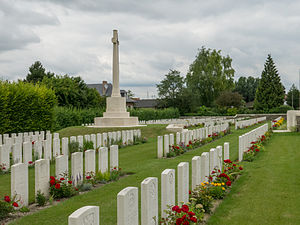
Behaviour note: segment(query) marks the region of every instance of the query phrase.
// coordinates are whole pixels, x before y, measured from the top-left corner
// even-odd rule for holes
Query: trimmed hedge
[[[81,109],[66,107],[55,107],[55,122],[53,130],[58,130],[62,129],[66,127],[75,126],[80,126],[83,124],[90,123],[94,123],[94,118],[97,117],[101,117],[103,113],[104,109],[102,108],[91,108]]]
[[[127,110],[129,111],[131,116],[136,116],[140,119],[138,120],[144,120],[148,121],[149,120],[168,119],[175,118],[179,118],[180,114],[178,109],[176,108],[157,109],[145,108],[146,109],[131,109]]]
[[[51,90],[42,85],[34,85],[30,83],[20,82],[22,81],[16,82],[0,81],[0,133],[12,133],[32,131],[43,130],[51,130],[52,128],[54,116],[54,106],[56,103],[56,97],[54,91]]]

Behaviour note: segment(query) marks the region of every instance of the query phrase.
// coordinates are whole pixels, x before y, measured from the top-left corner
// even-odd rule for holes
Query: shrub
[[[13,206],[8,202],[0,200],[0,220],[1,220],[9,216],[9,213],[13,212],[14,210]]]
[[[131,116],[136,116],[140,119],[138,120],[147,120],[145,121],[151,120],[168,119],[175,118],[179,118],[180,114],[178,109],[176,108],[157,109],[148,109],[144,108],[146,109],[128,109],[128,112],[129,110]]]
[[[94,123],[94,118],[97,117],[101,117],[103,114],[104,108],[92,108],[80,109],[68,107],[55,107],[54,110],[54,121],[55,121],[53,130],[58,130],[62,129],[66,127],[75,126],[80,126],[83,124]]]
[[[210,193],[209,188],[208,190],[205,186],[199,185],[191,192],[191,199],[195,199],[193,200],[197,203],[195,204],[201,204],[206,214],[207,213],[211,213],[212,205],[213,207],[212,201],[213,203],[213,198]]]
[[[77,194],[77,189],[72,186],[72,181],[67,181],[67,178],[65,177],[59,178],[61,179],[56,179],[55,177],[51,176],[50,179],[50,195],[55,199],[68,198]]]
[[[94,149],[94,146],[92,141],[88,141],[84,140],[83,143],[83,148],[82,146],[81,151],[83,151],[83,152],[87,150]]]
[[[79,150],[79,142],[72,141],[72,143],[71,141],[68,145],[69,149],[69,155],[70,157],[72,153],[80,151]]]
[[[46,203],[46,198],[44,194],[39,190],[38,190],[36,198],[37,205],[40,206],[44,206]]]
[[[293,110],[293,108],[291,106],[287,105],[281,105],[281,106],[274,108],[270,109],[269,112],[270,113],[285,113],[289,110]]]
[[[54,92],[44,86],[40,85],[34,85],[30,83],[25,83],[20,81],[11,83],[7,81],[0,81],[0,110],[1,114],[0,121],[0,133],[14,133],[30,131],[37,130],[51,130],[54,120],[54,106],[56,103],[56,97]]]

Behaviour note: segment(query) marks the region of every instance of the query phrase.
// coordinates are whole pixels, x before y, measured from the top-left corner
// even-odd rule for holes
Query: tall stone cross
[[[112,39],[113,47],[113,82],[112,97],[120,97],[119,80],[119,47],[118,32],[117,30],[113,30],[113,35]]]

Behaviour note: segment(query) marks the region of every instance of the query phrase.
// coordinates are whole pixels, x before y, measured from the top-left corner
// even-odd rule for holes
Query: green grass
[[[253,225],[268,224],[272,225],[293,224],[300,224],[300,180],[298,176],[300,169],[300,134],[292,133],[275,133],[266,147],[265,152],[261,152],[254,162],[248,163],[244,162],[245,172],[235,184],[229,194],[217,209],[215,213],[210,219],[208,224],[213,225],[238,225],[242,224],[245,225],[249,224]]]
[[[57,205],[22,218],[12,223],[25,225],[38,224],[48,225],[58,224],[62,225],[67,223],[68,216],[73,212],[82,206],[91,205],[100,206],[100,224],[111,225],[115,225],[117,221],[117,194],[124,188],[130,186],[134,186],[138,187],[140,193],[140,184],[146,177],[158,177],[160,183],[160,176],[162,171],[168,168],[175,169],[180,162],[190,162],[190,175],[191,173],[191,160],[193,156],[198,155],[218,145],[223,145],[224,142],[230,142],[230,158],[237,158],[238,154],[238,136],[254,128],[252,127],[235,131],[224,137],[197,149],[188,152],[175,158],[161,159],[156,159],[156,136],[168,133],[165,129],[165,125],[153,125],[141,128],[143,136],[150,137],[147,143],[120,149],[119,156],[120,167],[126,172],[132,172],[134,174],[121,179],[119,181],[105,185],[98,189],[95,189],[85,194],[71,198]],[[68,136],[89,133],[103,132],[103,129],[99,130],[90,128],[74,127],[65,129],[60,132],[60,136]],[[10,184],[9,175],[4,175],[0,177],[0,194],[3,194],[2,189],[9,190]],[[33,174],[30,174],[30,182],[32,183]],[[160,192],[159,197],[160,200]]]

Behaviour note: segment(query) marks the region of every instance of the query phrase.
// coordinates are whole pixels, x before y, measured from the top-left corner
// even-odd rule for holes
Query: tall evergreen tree
[[[258,86],[255,97],[254,108],[258,110],[261,110],[268,111],[273,108],[281,106],[284,103],[285,89],[281,82],[280,77],[272,58],[270,54],[269,54],[266,61],[264,66],[264,70],[262,72],[261,79]]]
[[[300,93],[296,86],[293,84],[287,94],[287,104],[291,106],[295,109],[298,109],[299,107],[299,98]]]

